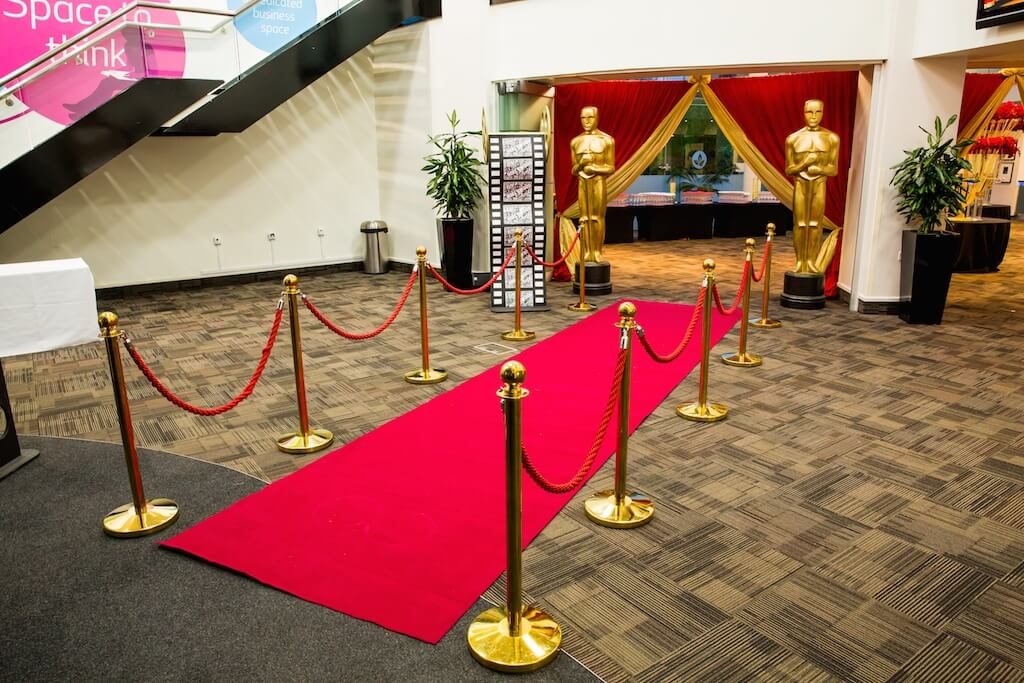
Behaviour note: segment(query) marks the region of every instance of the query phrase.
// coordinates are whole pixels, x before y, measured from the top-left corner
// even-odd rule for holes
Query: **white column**
[[[895,30],[889,59],[877,68],[872,76],[872,94],[863,167],[862,186],[855,227],[844,243],[844,260],[853,259],[850,276],[851,310],[857,311],[875,304],[894,306],[899,299],[900,279],[901,233],[907,226],[896,210],[897,197],[891,185],[892,167],[904,157],[904,150],[926,144],[925,134],[917,126],[931,127],[936,116],[946,119],[959,112],[967,57],[952,56],[912,59],[913,46]],[[915,15],[915,1],[896,4],[894,27],[909,26]]]

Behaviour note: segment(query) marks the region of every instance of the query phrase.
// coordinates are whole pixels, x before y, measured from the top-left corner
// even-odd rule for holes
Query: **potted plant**
[[[904,159],[893,167],[894,173],[890,184],[894,186],[898,195],[897,209],[908,224],[917,223],[917,230],[904,230],[902,237],[899,317],[910,323],[937,324],[941,322],[954,264],[958,254],[960,234],[944,231],[946,218],[961,213],[966,199],[966,189],[961,175],[972,168],[962,153],[973,141],[955,142],[954,138],[944,139],[957,118],[953,114],[944,125],[940,117],[936,117],[933,131],[920,128],[927,136],[927,145],[906,151]]]
[[[427,164],[422,168],[429,176],[426,188],[427,196],[434,201],[434,209],[439,212],[442,234],[442,265],[450,282],[457,287],[467,288],[472,286],[473,211],[483,196],[482,186],[483,178],[478,169],[482,162],[476,155],[475,150],[467,143],[467,139],[481,136],[481,131],[457,132],[458,119],[454,109],[448,118],[452,131],[429,137],[429,141],[436,148],[435,152],[425,158]]]

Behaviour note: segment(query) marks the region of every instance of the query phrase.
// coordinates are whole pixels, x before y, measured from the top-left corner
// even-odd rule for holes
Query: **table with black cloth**
[[[782,235],[792,227],[792,212],[780,203],[748,203],[743,204],[680,204],[653,206],[626,206],[608,207],[606,211],[606,243],[626,243],[634,241],[633,223],[636,219],[639,240],[704,239],[715,237],[763,237],[767,223],[776,223],[776,235]]]
[[[1001,218],[991,218],[969,219],[953,218],[948,221],[949,229],[961,235],[959,255],[953,266],[953,272],[969,273],[984,273],[997,271],[1005,255],[1010,235],[1010,220]]]
[[[1005,219],[1008,220],[1012,217],[1011,209],[1010,205],[1002,204],[985,204],[982,208],[982,217],[989,218]]]

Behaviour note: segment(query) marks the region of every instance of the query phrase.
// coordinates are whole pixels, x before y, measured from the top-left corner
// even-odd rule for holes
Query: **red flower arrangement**
[[[996,120],[1017,119],[1024,118],[1024,106],[1019,102],[1008,101],[1000,104],[997,108],[993,118]]]
[[[991,137],[983,137],[976,140],[969,150],[969,154],[999,153],[1005,155],[1016,155],[1018,152],[1018,147],[1016,139],[1010,136],[995,136]]]

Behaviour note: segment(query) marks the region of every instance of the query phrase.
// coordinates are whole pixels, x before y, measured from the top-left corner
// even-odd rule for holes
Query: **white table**
[[[35,353],[98,341],[97,315],[93,277],[86,263],[80,258],[11,264],[0,264],[0,357]],[[20,449],[13,419],[13,413],[0,364],[0,475],[0,479],[38,455],[38,451]]]

